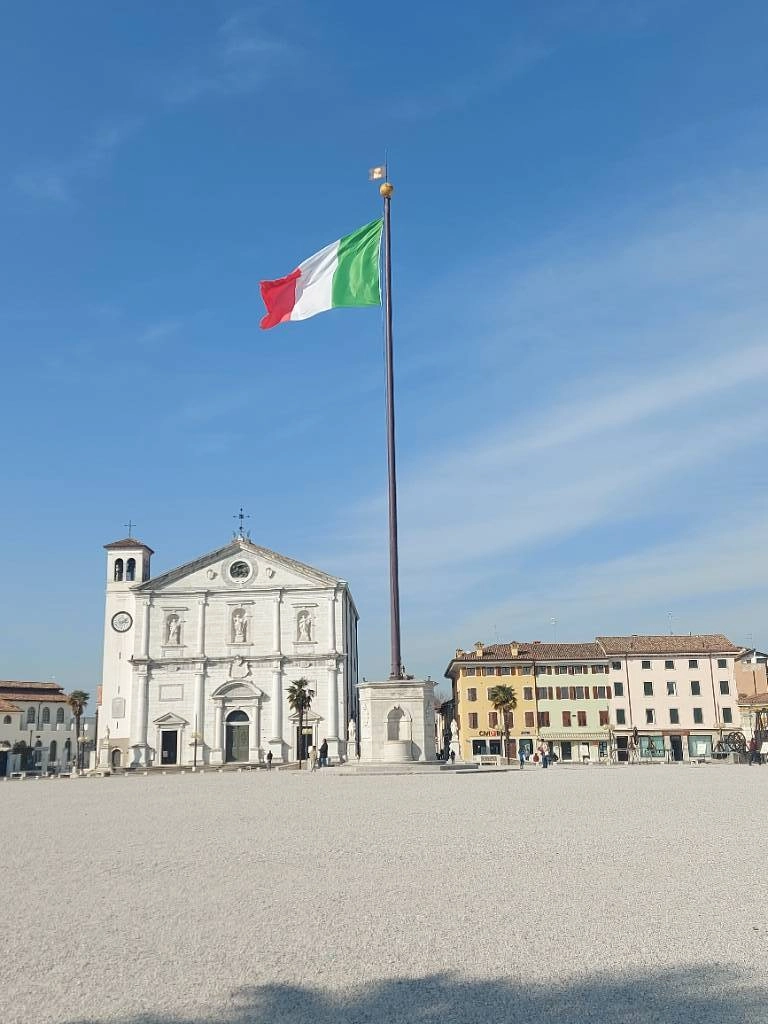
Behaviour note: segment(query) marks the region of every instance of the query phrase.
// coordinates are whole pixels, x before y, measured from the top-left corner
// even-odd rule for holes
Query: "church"
[[[100,751],[106,746],[111,767],[244,764],[264,763],[270,750],[275,763],[292,761],[326,739],[332,761],[346,753],[346,722],[357,719],[357,611],[346,581],[254,544],[242,530],[225,546],[153,578],[151,570],[152,549],[132,536],[106,545],[107,565],[103,668],[99,726]],[[299,736],[298,719],[287,703],[287,691],[292,681],[305,678],[315,695]]]

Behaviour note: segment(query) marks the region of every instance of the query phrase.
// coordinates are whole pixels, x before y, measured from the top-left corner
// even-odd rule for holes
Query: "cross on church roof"
[[[244,513],[243,507],[241,506],[238,513],[233,515],[233,518],[239,519],[239,527],[235,534],[235,536],[241,539],[250,539],[244,528],[244,520],[250,518],[250,515]]]
[[[132,531],[133,527],[137,524],[134,523],[129,519],[128,523],[123,525],[127,526],[126,527],[128,531],[128,538],[132,538]]]

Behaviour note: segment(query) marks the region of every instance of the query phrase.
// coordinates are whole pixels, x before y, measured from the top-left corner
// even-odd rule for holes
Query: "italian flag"
[[[377,219],[354,232],[335,241],[304,261],[291,273],[280,279],[260,282],[260,289],[267,311],[260,325],[263,330],[287,321],[303,320],[332,308],[380,305],[379,256],[383,219]]]

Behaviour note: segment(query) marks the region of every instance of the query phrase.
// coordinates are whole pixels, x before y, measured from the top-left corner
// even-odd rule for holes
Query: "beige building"
[[[23,756],[20,752],[22,742],[32,752],[33,770],[43,772],[67,769],[76,752],[76,741],[73,715],[62,687],[53,682],[0,680],[0,777],[22,769]]]
[[[739,695],[752,696],[768,693],[768,655],[753,648],[745,648],[735,659],[734,668],[737,691]]]
[[[453,714],[458,727],[461,759],[465,761],[477,760],[488,755],[503,756],[503,723],[490,698],[490,692],[497,685],[511,686],[515,690],[518,706],[509,717],[510,743],[509,758],[517,758],[521,749],[528,755],[533,755],[537,737],[534,662],[530,654],[530,644],[512,643],[488,645],[478,642],[471,651],[457,650],[445,672],[452,685]]]

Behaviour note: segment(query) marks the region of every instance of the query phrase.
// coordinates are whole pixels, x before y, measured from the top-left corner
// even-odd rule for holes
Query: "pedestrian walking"
[[[750,739],[748,747],[749,753],[749,762],[750,766],[753,764],[760,764],[760,756],[758,751],[757,742],[754,736]]]
[[[321,744],[319,751],[320,763],[320,767],[328,767],[328,744],[326,739],[324,738]]]
[[[318,754],[316,746],[311,746],[309,752],[309,758],[311,771],[313,772],[317,770],[318,758]]]
[[[519,757],[520,767],[521,771],[524,767],[525,759],[525,752],[521,745],[519,752]]]
[[[267,765],[268,769],[271,769],[272,767],[273,754],[271,750],[270,750],[267,755]]]
[[[450,753],[450,759],[452,766],[455,762],[456,755],[455,750],[451,750]]]

